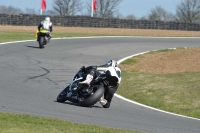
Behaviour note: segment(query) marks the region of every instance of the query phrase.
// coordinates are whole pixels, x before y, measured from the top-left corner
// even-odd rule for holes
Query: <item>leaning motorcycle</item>
[[[37,33],[38,37],[39,48],[42,48],[40,49],[44,48],[44,44],[45,46],[48,42],[49,44],[50,38],[50,31],[44,30],[39,30],[41,31]]]
[[[85,75],[81,70],[77,72],[72,79],[72,81],[70,85],[68,86],[62,91],[60,93],[57,97],[57,102],[63,103],[64,102],[68,100],[74,103],[79,103],[80,106],[87,107],[91,106],[98,102],[101,97],[103,96],[104,92],[105,91],[104,86],[106,82],[105,80],[102,80],[94,85],[88,86],[90,85],[84,84],[78,84],[85,79]],[[68,92],[69,93],[72,93],[70,97],[67,97]],[[96,80],[98,80],[99,77],[98,76]]]

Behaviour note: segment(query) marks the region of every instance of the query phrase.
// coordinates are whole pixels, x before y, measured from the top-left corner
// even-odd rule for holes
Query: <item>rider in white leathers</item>
[[[105,88],[105,92],[103,97],[101,97],[100,102],[101,105],[105,108],[109,108],[114,94],[116,91],[121,81],[121,71],[119,67],[118,66],[117,62],[113,60],[108,60],[105,65],[100,66],[96,66],[82,67],[82,71],[86,71],[87,75],[85,81],[79,83],[82,84],[86,84],[90,85],[94,84],[98,82],[97,80],[92,80],[95,79],[97,76],[97,71],[99,74],[99,72],[101,73],[100,77],[106,77],[106,81],[104,82],[107,82]],[[102,78],[97,78],[100,79]]]
[[[50,21],[50,17],[44,17],[46,18],[42,21],[41,22],[38,26],[38,31],[39,33],[41,29],[46,30],[46,31],[51,32],[53,31],[52,26],[52,22]],[[48,36],[49,41],[51,37],[50,33],[48,35]],[[37,42],[39,39],[40,38],[37,38]],[[38,37],[39,37],[39,36],[38,35]]]

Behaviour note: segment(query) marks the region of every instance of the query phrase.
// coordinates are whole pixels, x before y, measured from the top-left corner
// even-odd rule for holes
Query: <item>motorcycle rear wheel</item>
[[[40,36],[39,39],[39,46],[41,49],[44,48],[44,43],[45,39],[44,36]]]
[[[104,92],[105,91],[103,86],[101,85],[96,86],[97,88],[96,90],[92,95],[85,99],[80,99],[79,102],[80,106],[87,107],[88,107],[95,104],[95,103],[99,101],[99,99],[103,96]]]

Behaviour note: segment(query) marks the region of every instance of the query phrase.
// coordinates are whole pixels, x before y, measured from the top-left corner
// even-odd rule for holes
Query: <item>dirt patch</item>
[[[128,71],[132,70],[136,70],[144,72],[146,72],[154,74],[162,74],[171,73],[190,72],[200,72],[200,48],[188,48],[184,49],[179,49],[168,52],[155,52],[150,54],[146,54],[136,57],[131,58],[135,60],[138,62],[133,65],[123,65],[123,69]]]
[[[143,29],[131,29],[113,28],[92,28],[74,27],[62,27],[54,26],[53,28],[55,33],[77,33],[96,34],[110,35],[127,36],[151,36],[164,37],[162,36],[169,37],[200,37],[200,32],[198,31],[187,31],[169,30],[161,30]],[[37,28],[37,26],[10,26],[0,25],[0,32],[35,32]]]

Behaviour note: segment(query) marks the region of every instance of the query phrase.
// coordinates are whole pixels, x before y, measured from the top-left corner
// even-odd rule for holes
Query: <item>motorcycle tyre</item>
[[[44,36],[40,36],[39,39],[39,48],[43,49],[44,47],[44,40],[45,42],[44,38],[45,40]]]
[[[83,100],[79,100],[79,102],[80,106],[87,107],[88,107],[95,104],[95,103],[99,101],[99,99],[103,96],[104,92],[105,91],[103,86],[102,85],[98,85],[98,89],[94,92],[94,94],[87,98]]]
[[[67,100],[68,100],[66,96],[69,88],[69,86],[67,87],[62,91],[60,93],[57,97],[57,102],[63,103]]]

